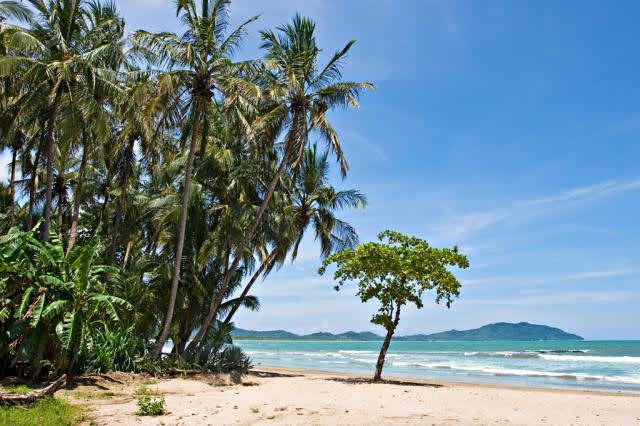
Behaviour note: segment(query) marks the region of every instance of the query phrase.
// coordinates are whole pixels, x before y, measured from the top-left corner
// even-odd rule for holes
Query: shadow
[[[67,381],[65,388],[68,389],[74,389],[79,385],[96,387],[101,390],[108,390],[109,388],[99,383],[102,382],[108,382],[118,384],[123,384],[123,382],[115,379],[107,375],[94,375],[90,376],[80,376],[74,377]]]
[[[254,370],[250,370],[248,374],[249,375],[259,377],[267,378],[288,377],[302,377],[302,375],[300,374],[290,374],[277,372],[273,372]]]
[[[431,383],[417,382],[408,381],[400,380],[388,380],[374,381],[368,378],[351,378],[334,377],[330,378],[326,378],[325,380],[333,381],[352,385],[365,384],[388,384],[402,386],[414,386],[421,387],[442,388],[444,385]]]

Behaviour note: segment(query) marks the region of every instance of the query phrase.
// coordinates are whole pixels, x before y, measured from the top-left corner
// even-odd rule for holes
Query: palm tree
[[[104,39],[104,25],[91,26],[87,19],[86,0],[63,0],[52,2],[41,0],[30,0],[31,4],[38,13],[38,17],[29,29],[14,29],[7,47],[22,54],[0,57],[0,75],[5,76],[14,73],[21,73],[23,81],[27,84],[25,92],[18,102],[21,106],[18,114],[26,116],[29,121],[44,120],[44,155],[46,162],[46,190],[44,218],[41,230],[41,239],[48,240],[52,213],[53,171],[53,152],[56,134],[72,135],[80,127],[83,121],[103,107],[93,96],[97,88],[114,97],[120,89],[114,84],[115,72],[104,66],[115,49],[119,48],[119,40]]]
[[[347,175],[347,163],[342,151],[338,135],[327,119],[327,112],[338,107],[358,107],[357,99],[362,91],[375,88],[371,83],[341,81],[341,62],[355,42],[351,41],[341,50],[335,53],[323,69],[319,70],[317,65],[320,51],[315,38],[315,24],[309,19],[296,15],[292,23],[279,27],[277,34],[270,31],[262,31],[263,47],[267,52],[260,78],[263,87],[261,105],[264,112],[253,124],[255,139],[266,145],[273,145],[279,136],[283,136],[279,165],[264,193],[259,209],[245,230],[242,240],[234,247],[234,259],[216,296],[212,301],[204,324],[194,338],[186,353],[187,358],[191,356],[196,347],[205,335],[214,318],[233,273],[245,255],[245,250],[256,233],[271,198],[286,168],[295,173],[312,134],[316,134],[325,141],[340,163],[342,175]]]
[[[328,182],[329,164],[327,151],[318,154],[315,143],[303,156],[299,172],[295,179],[294,187],[291,192],[291,208],[285,210],[290,212],[290,221],[285,224],[288,229],[276,229],[276,234],[272,249],[268,256],[262,260],[260,266],[254,273],[244,288],[240,297],[246,296],[260,275],[268,273],[278,260],[283,261],[289,251],[292,262],[296,259],[300,244],[308,227],[312,227],[316,241],[320,242],[321,257],[323,259],[336,252],[355,247],[359,241],[357,233],[351,225],[335,217],[335,212],[348,208],[364,209],[367,203],[365,195],[356,190],[336,191]],[[236,303],[227,315],[224,324],[228,324],[240,305]]]
[[[246,26],[258,16],[249,19],[225,37],[228,24],[228,8],[230,0],[201,1],[199,8],[194,0],[176,0],[176,10],[187,30],[181,36],[171,33],[152,34],[145,31],[137,31],[133,38],[140,52],[169,68],[166,74],[174,82],[175,86],[186,99],[186,113],[189,123],[190,141],[187,160],[185,168],[178,237],[176,244],[175,260],[167,312],[162,330],[151,353],[152,357],[159,355],[170,331],[180,277],[182,256],[184,245],[194,159],[197,145],[207,138],[203,135],[208,130],[202,128],[204,117],[214,99],[214,90],[227,92],[233,89],[235,94],[241,96],[254,96],[258,92],[252,85],[238,77],[239,65],[232,62],[231,57],[240,42]]]

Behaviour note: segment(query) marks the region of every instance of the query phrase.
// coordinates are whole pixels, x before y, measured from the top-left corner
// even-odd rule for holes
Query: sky
[[[539,323],[559,327],[591,339],[640,339],[640,228],[637,223],[640,211],[640,60],[636,43],[640,36],[638,2],[565,1],[561,2],[370,0],[234,0],[231,11],[234,24],[259,13],[262,17],[251,25],[240,56],[260,57],[258,31],[286,23],[297,11],[316,20],[319,44],[327,56],[354,38],[357,42],[344,65],[344,79],[373,82],[378,89],[362,97],[360,110],[333,113],[330,120],[338,130],[350,167],[348,178],[331,180],[338,189],[356,188],[368,195],[368,208],[340,214],[358,229],[361,241],[372,241],[381,230],[390,229],[422,237],[438,248],[457,245],[470,259],[470,269],[457,273],[463,285],[460,297],[449,309],[434,304],[430,293],[423,310],[405,309],[397,334],[427,333],[451,329],[467,329],[498,321]],[[321,261],[315,240],[309,235],[296,262],[287,264],[253,287],[263,306],[259,312],[238,312],[236,326],[256,330],[284,329],[301,333],[349,330],[383,332],[368,320],[377,307],[374,301],[364,305],[355,295],[355,285],[337,294],[331,277],[316,274]],[[180,31],[172,0],[115,0],[129,29]],[[0,167],[0,178],[6,179],[7,167]],[[4,165],[8,160],[6,152],[0,158]]]

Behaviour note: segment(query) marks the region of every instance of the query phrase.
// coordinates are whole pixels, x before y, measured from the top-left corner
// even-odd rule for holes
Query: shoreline
[[[565,387],[550,387],[531,385],[521,385],[502,383],[494,383],[479,381],[471,381],[434,379],[414,376],[407,376],[385,375],[383,370],[383,382],[388,381],[400,382],[408,384],[446,386],[456,387],[465,386],[472,387],[524,391],[545,392],[592,394],[610,396],[628,396],[636,398],[640,398],[640,391],[628,390],[621,390],[615,391],[596,389],[588,389]],[[360,373],[315,369],[296,368],[264,365],[255,365],[248,374],[264,372],[269,373],[299,375],[308,375],[328,377],[338,377],[371,380],[373,372],[368,375]]]

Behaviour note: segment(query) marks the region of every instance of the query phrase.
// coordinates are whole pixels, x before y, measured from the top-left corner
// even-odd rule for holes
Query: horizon
[[[574,334],[579,336],[577,337],[583,337],[578,334],[571,331],[543,324],[534,324],[524,321],[511,323],[502,321],[484,324],[475,328],[459,330],[460,329],[450,329],[427,333],[422,332],[407,334],[398,334],[397,337],[403,337],[435,334],[456,331],[469,331],[479,329],[483,327],[499,324],[506,324],[515,325],[524,324],[536,326],[543,326],[552,328],[556,328],[568,334]],[[292,332],[286,329],[272,329],[264,330],[248,329],[240,327],[235,327],[236,329],[240,329],[244,331],[267,332],[274,332],[279,331],[290,332],[302,337],[320,333],[325,333],[337,335],[349,333],[372,333],[377,335],[380,337],[384,337],[374,331],[364,330],[356,331],[358,330],[350,329],[344,331],[332,332],[332,333],[321,331],[301,334]],[[635,341],[635,339],[627,339],[630,341]]]
[[[239,56],[260,56],[257,31],[288,22],[297,11],[316,20],[320,44],[328,55],[352,39],[358,40],[345,63],[344,79],[373,81],[379,88],[362,96],[360,112],[339,112],[332,115],[351,167],[347,179],[341,180],[334,164],[332,181],[338,189],[357,188],[370,198],[366,210],[345,212],[339,216],[354,225],[364,243],[386,228],[413,234],[440,248],[457,245],[470,259],[470,269],[458,273],[462,283],[461,295],[448,310],[426,296],[423,310],[407,309],[397,335],[430,334],[439,330],[464,330],[495,322],[525,322],[556,327],[592,340],[637,340],[638,278],[640,274],[640,235],[634,213],[640,206],[640,172],[636,164],[640,155],[640,89],[633,84],[640,70],[640,60],[631,53],[640,32],[634,20],[640,5],[626,0],[614,8],[595,1],[545,4],[435,2],[381,2],[370,8],[366,2],[310,1],[292,3],[280,0],[257,6],[248,0],[234,0],[230,9],[233,24],[262,11],[261,19],[251,25]],[[307,234],[295,263],[289,262],[253,287],[262,304],[260,312],[239,311],[234,323],[242,329],[281,329],[303,334],[351,329],[379,333],[381,328],[368,322],[377,304],[362,304],[350,288],[336,294],[331,276],[319,277],[319,249]],[[172,0],[115,1],[129,29],[178,31]],[[7,180],[8,151],[0,152],[0,180]],[[390,25],[370,25],[382,21]]]

